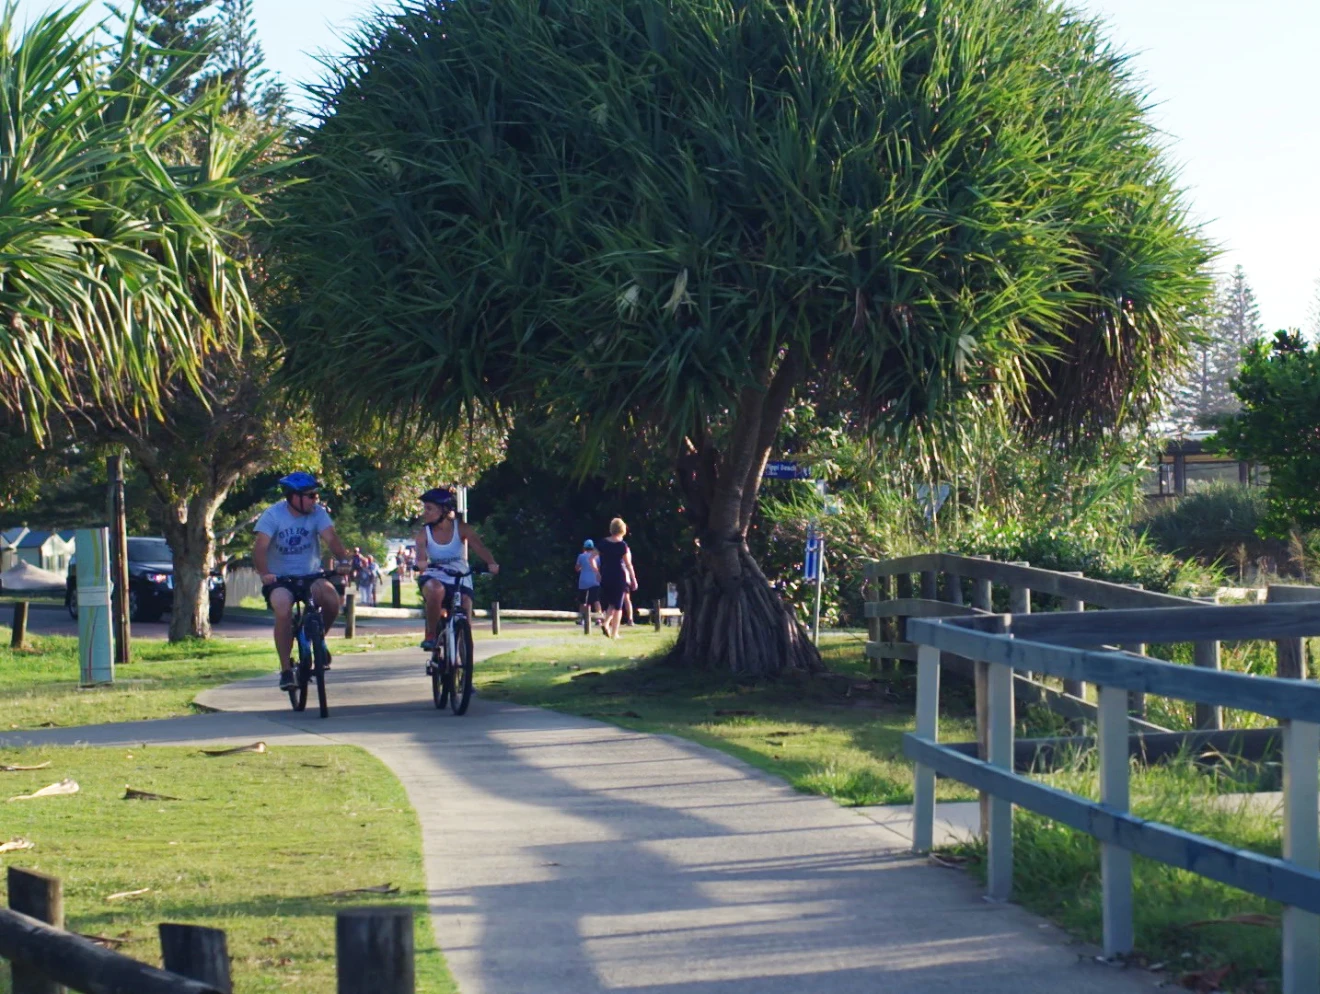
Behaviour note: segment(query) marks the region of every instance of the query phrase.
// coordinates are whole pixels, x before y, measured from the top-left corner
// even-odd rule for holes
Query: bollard
[[[374,907],[342,910],[336,916],[337,994],[415,994],[413,910],[409,908],[391,907]]]
[[[20,649],[24,647],[29,608],[29,601],[17,601],[14,605],[11,640],[11,649]]]
[[[355,637],[356,619],[356,600],[355,593],[351,590],[346,593],[345,600],[345,639],[351,639]]]
[[[392,577],[392,608],[401,608],[401,580],[397,568]]]
[[[662,623],[661,606],[661,601],[657,599],[652,602],[652,624],[655,632],[660,632]]]
[[[162,923],[158,927],[163,965],[166,970],[184,977],[205,983],[226,994],[233,991],[230,975],[230,966],[225,931],[195,925]]]
[[[490,613],[492,629],[492,635],[499,636],[501,629],[500,606],[498,601],[492,601],[491,606]]]
[[[589,636],[591,633],[591,613],[589,604],[584,604],[582,608],[582,622],[583,634]]]
[[[8,870],[9,908],[60,929],[64,928],[61,882],[58,878],[10,866]],[[64,994],[65,988],[17,961],[11,964],[13,980],[12,987],[13,994]]]

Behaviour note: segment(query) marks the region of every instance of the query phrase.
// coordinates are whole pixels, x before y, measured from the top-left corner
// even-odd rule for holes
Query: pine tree
[[[265,68],[265,54],[258,38],[252,0],[220,0],[218,39],[213,60],[219,81],[229,89],[228,106],[231,111],[240,115],[254,114],[266,120],[280,120],[289,112],[286,87]]]
[[[1237,265],[1221,290],[1219,301],[1219,318],[1215,335],[1218,347],[1215,362],[1217,376],[1214,397],[1214,410],[1206,413],[1213,415],[1236,412],[1241,406],[1230,385],[1241,367],[1243,351],[1262,337],[1263,330],[1254,294],[1242,265]]]
[[[1192,358],[1171,394],[1170,417],[1179,430],[1185,431],[1214,426],[1226,415],[1237,411],[1241,405],[1230,386],[1241,365],[1243,350],[1260,338],[1263,332],[1254,293],[1240,265],[1220,285],[1216,294],[1214,310],[1199,323],[1200,342],[1192,349]]]

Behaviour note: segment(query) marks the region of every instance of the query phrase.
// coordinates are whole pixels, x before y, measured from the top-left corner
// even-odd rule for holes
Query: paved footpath
[[[968,877],[908,855],[895,819],[876,819],[794,791],[785,784],[722,754],[671,737],[640,734],[581,718],[475,699],[466,718],[433,708],[420,653],[409,651],[341,657],[330,674],[330,719],[283,709],[272,676],[206,692],[198,701],[223,713],[157,721],[5,735],[0,743],[179,744],[266,741],[269,745],[335,742],[362,746],[383,760],[403,782],[420,817],[434,928],[463,994],[816,994],[929,994],[962,990],[976,994],[1126,994],[1155,988],[1152,975],[1095,964],[1092,950],[1015,906],[987,904]],[[479,659],[516,647],[517,640],[489,639],[477,644]]]

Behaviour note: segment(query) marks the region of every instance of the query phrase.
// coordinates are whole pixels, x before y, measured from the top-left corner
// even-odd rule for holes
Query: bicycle
[[[311,587],[319,579],[335,580],[342,578],[338,571],[323,571],[312,575],[277,577],[277,585],[289,589],[294,598],[292,621],[294,641],[298,654],[298,659],[294,669],[296,685],[287,691],[294,712],[303,712],[306,707],[309,684],[315,679],[320,716],[324,718],[329,717],[325,681],[325,672],[329,665],[329,655],[325,643],[325,632],[320,610],[310,596]]]
[[[453,715],[460,716],[467,712],[472,692],[473,646],[469,620],[463,608],[461,579],[485,572],[484,563],[468,564],[466,571],[447,565],[432,562],[427,568],[438,570],[453,578],[457,582],[445,585],[446,591],[448,617],[437,635],[426,670],[431,679],[435,708],[443,710],[448,703]]]

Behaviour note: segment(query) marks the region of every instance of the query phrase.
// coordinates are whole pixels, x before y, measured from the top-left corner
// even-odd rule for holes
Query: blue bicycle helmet
[[[446,488],[433,488],[422,494],[419,499],[421,502],[434,504],[442,508],[457,508],[457,498],[453,491]]]
[[[314,475],[303,471],[299,471],[290,474],[280,479],[279,484],[285,495],[314,493],[320,489],[319,483]]]

